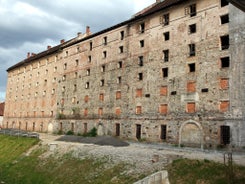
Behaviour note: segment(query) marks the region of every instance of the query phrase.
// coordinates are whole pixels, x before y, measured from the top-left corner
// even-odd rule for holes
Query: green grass
[[[180,159],[179,160],[175,160],[172,164],[168,166],[169,177],[170,181],[171,184],[197,184],[227,184],[231,183],[238,184],[244,184],[245,182],[245,167],[234,165],[233,168],[234,173],[232,182],[229,178],[230,173],[228,172],[229,170],[223,165],[225,164],[217,163],[212,161],[204,160],[203,161],[197,160]]]

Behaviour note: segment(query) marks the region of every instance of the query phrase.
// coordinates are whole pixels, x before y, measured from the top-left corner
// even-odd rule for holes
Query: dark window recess
[[[100,86],[104,86],[105,81],[104,80],[104,79],[100,81]]]
[[[195,48],[195,44],[189,44],[189,56],[195,56],[196,55],[195,51],[196,49]]]
[[[92,56],[88,56],[88,62],[91,62],[92,60]]]
[[[188,64],[189,68],[189,72],[195,72],[196,69],[195,64],[196,63],[190,63],[192,64]]]
[[[196,24],[191,24],[193,25],[189,25],[189,34],[197,33],[196,32]]]
[[[143,73],[139,73],[138,76],[138,80],[143,80]]]
[[[139,66],[143,66],[144,64],[144,60],[143,56],[140,56],[138,62]]]
[[[103,53],[103,57],[106,58],[107,56],[107,52],[105,50]]]
[[[165,125],[161,125],[161,135],[160,136],[161,140],[166,140],[167,134],[167,126]]]
[[[221,142],[221,144],[225,145],[230,144],[230,137],[231,139],[230,134],[230,126],[221,126],[220,129],[220,134],[221,138],[220,136]]]
[[[202,93],[206,93],[210,90],[207,88],[205,88],[201,90]]]
[[[144,40],[141,40],[140,43],[140,47],[144,47]]]
[[[119,61],[118,64],[118,68],[122,68],[122,61]]]
[[[164,57],[164,62],[168,62],[169,60],[169,50],[165,50],[163,51]]]
[[[166,25],[164,26],[169,25],[169,14],[164,14],[163,17],[163,24]]]
[[[145,31],[145,23],[141,23],[140,26],[140,33],[144,33]]]
[[[164,40],[167,41],[170,39],[170,33],[169,32],[165,32],[164,35]]]
[[[122,53],[124,52],[124,50],[123,46],[120,46],[119,48],[119,52]]]
[[[193,4],[189,6],[190,10],[190,15],[191,17],[196,16],[197,12],[196,11],[196,4]]]
[[[220,0],[221,6],[222,7],[226,6],[230,3],[226,0]]]
[[[120,135],[120,124],[117,123],[116,126],[116,136],[119,137]]]
[[[150,98],[150,94],[145,94],[146,99],[147,98]]]
[[[101,68],[101,72],[105,72],[105,65],[102,65]]]
[[[224,35],[226,36],[222,36],[220,37],[221,43],[221,49],[224,50],[229,49],[229,35]]]
[[[136,137],[137,139],[141,139],[141,125],[137,124],[136,127]]]
[[[230,66],[230,58],[228,57],[223,57],[225,58],[221,58],[221,68],[226,68]]]
[[[229,14],[225,14],[227,15],[224,15],[220,17],[221,21],[221,24],[224,24],[229,23]]]
[[[103,44],[106,45],[107,45],[107,37],[104,37],[103,40]]]
[[[171,95],[177,95],[177,91],[173,91],[172,90]]]
[[[94,43],[90,42],[90,52],[93,48],[93,44]]]
[[[163,78],[169,77],[168,76],[168,68],[162,68],[162,72]]]
[[[120,39],[123,40],[125,36],[124,33],[124,31],[121,31],[120,34]]]

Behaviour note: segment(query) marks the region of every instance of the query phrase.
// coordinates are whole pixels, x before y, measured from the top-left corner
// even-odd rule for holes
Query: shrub
[[[74,135],[74,132],[70,130],[65,134],[68,135]]]
[[[83,134],[84,137],[96,137],[97,135],[97,129],[95,127],[93,128],[87,133]]]

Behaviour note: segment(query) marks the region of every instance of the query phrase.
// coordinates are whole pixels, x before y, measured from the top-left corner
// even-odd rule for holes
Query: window
[[[168,87],[166,86],[162,86],[160,89],[160,95],[163,96],[167,96],[168,92]]]
[[[226,0],[220,0],[221,6],[222,7],[226,6],[230,3]]]
[[[163,53],[163,58],[164,62],[168,62],[169,60],[169,50],[164,50]]]
[[[138,97],[142,97],[143,95],[143,90],[141,89],[136,89],[136,99]]]
[[[229,88],[229,79],[227,78],[221,78],[220,81],[220,89],[225,90]]]
[[[196,32],[196,24],[191,24],[193,25],[189,25],[189,34],[197,33]]]
[[[74,92],[77,91],[77,86],[78,85],[74,84],[73,89]]]
[[[119,61],[117,65],[117,68],[122,68],[122,61]]]
[[[189,6],[190,11],[190,15],[191,17],[196,16],[196,12],[197,14],[196,9],[196,4],[193,4]]]
[[[76,60],[75,63],[76,66],[80,65],[79,64],[79,60]]]
[[[68,51],[66,51],[66,57],[68,57]]]
[[[229,101],[221,101],[220,104],[220,112],[227,112],[229,107]]]
[[[200,91],[203,93],[206,93],[210,90],[208,88],[204,88]]]
[[[166,140],[167,136],[167,125],[161,125],[161,130],[160,139],[162,140]]]
[[[78,77],[78,73],[76,71],[74,74],[74,78],[77,78]]]
[[[121,115],[121,110],[118,106],[115,110],[115,114],[118,116]]]
[[[225,15],[224,15],[220,17],[221,23],[222,24],[230,23],[229,22],[229,15],[227,14]]]
[[[103,58],[106,58],[107,56],[107,52],[105,51],[103,51]]]
[[[85,87],[87,89],[89,89],[89,82],[86,82]]]
[[[144,40],[141,40],[140,42],[140,46],[141,48],[144,47]]]
[[[190,72],[195,72],[196,69],[195,64],[196,63],[190,63],[192,64],[188,64],[189,72],[192,73]]]
[[[124,52],[124,48],[125,47],[121,46],[119,48],[119,53],[123,53]]]
[[[107,45],[107,37],[104,37],[103,40],[103,44],[106,45]]]
[[[120,76],[118,77],[117,78],[117,83],[120,84],[121,84],[122,80],[121,76]]]
[[[144,64],[144,57],[143,56],[139,56],[138,61],[139,66],[143,66]]]
[[[187,103],[187,113],[195,113],[196,111],[196,104],[193,102],[189,103]]]
[[[105,82],[103,78],[100,82],[100,85],[101,87],[104,86]]]
[[[57,72],[57,66],[54,67],[54,72]]]
[[[164,40],[166,41],[170,39],[170,33],[168,32],[166,32],[162,35],[164,35]]]
[[[86,75],[89,76],[90,74],[90,69],[87,69],[86,71]]]
[[[99,96],[99,100],[102,101],[104,101],[104,94],[102,92]]]
[[[120,39],[123,40],[125,36],[124,33],[124,31],[121,31],[120,34]]]
[[[141,23],[140,26],[140,33],[144,33],[145,31],[145,23]]]
[[[93,47],[93,43],[91,41],[89,44],[89,50],[92,51]]]
[[[76,97],[73,97],[72,100],[72,104],[75,104],[76,102]]]
[[[162,72],[163,78],[169,77],[168,76],[168,68],[162,68]]]
[[[102,65],[101,68],[101,72],[105,72],[105,65]]]
[[[54,95],[55,93],[55,89],[52,89],[52,90],[51,94]]]
[[[89,100],[89,96],[87,94],[84,98],[84,102],[87,103]]]
[[[119,137],[120,135],[120,124],[118,122],[116,125],[116,136]]]
[[[103,108],[99,108],[98,111],[98,115],[101,116],[103,115]]]
[[[221,45],[221,50],[224,50],[229,49],[229,35],[224,35],[226,36],[222,36],[220,37]]]
[[[90,64],[92,60],[92,56],[90,54],[88,57],[88,61]]]
[[[221,58],[221,68],[226,68],[230,66],[230,58],[228,57],[223,57],[225,58]]]
[[[80,51],[80,47],[77,47],[77,53],[81,52]]]
[[[65,90],[65,86],[62,87],[62,91],[64,94]]]
[[[138,73],[138,80],[141,80],[139,81],[143,80],[143,73]]]
[[[196,55],[195,50],[195,44],[189,44],[189,56],[192,57],[190,56],[195,56]]]
[[[187,92],[190,93],[196,92],[196,82],[192,81],[189,81],[187,84]]]
[[[66,79],[66,75],[63,75],[62,80],[65,81]]]
[[[168,105],[166,104],[161,104],[159,108],[159,113],[162,114],[166,115],[168,111]]]
[[[142,107],[141,106],[137,106],[136,109],[136,114],[142,114]]]
[[[163,24],[164,26],[169,25],[169,14],[164,14],[163,17]]]
[[[220,127],[220,138],[221,144],[225,145],[230,144],[230,137],[231,139],[230,130],[230,126],[224,126],[224,125]]]
[[[121,99],[121,91],[116,91],[116,100]]]

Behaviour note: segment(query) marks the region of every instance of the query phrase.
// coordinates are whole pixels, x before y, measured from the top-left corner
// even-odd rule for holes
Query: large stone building
[[[157,0],[155,4],[134,15],[131,19],[94,34],[91,33],[88,26],[85,34],[78,33],[77,37],[67,41],[62,40],[58,46],[52,47],[48,46],[47,50],[38,54],[29,54],[27,58],[8,69],[8,78],[5,113],[4,118],[4,126],[10,128],[18,128],[31,131],[50,132],[66,132],[70,130],[81,134],[85,133],[94,127],[98,129],[99,134],[107,134],[132,139],[143,139],[151,141],[165,141],[170,143],[209,148],[222,144],[230,144],[240,147],[245,146],[245,83],[244,79],[245,71],[244,61],[245,55],[244,38],[245,14],[225,0]]]

